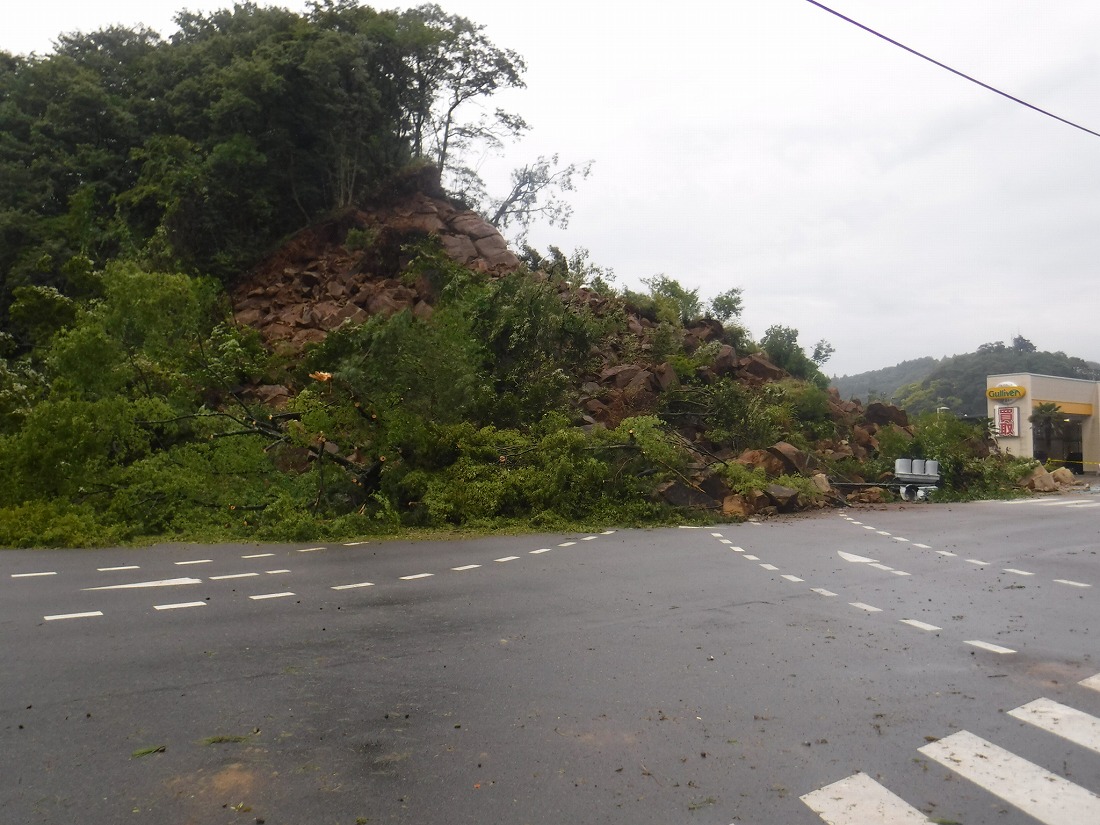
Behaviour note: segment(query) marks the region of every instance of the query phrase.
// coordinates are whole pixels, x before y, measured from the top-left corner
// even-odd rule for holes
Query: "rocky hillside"
[[[291,354],[320,341],[343,324],[407,310],[420,319],[431,318],[438,297],[427,277],[409,278],[405,271],[415,245],[433,236],[450,260],[493,277],[518,271],[522,264],[498,232],[478,215],[455,204],[442,193],[435,170],[428,169],[397,182],[379,201],[303,230],[238,284],[231,294],[237,323],[257,329],[268,346]],[[833,389],[826,399],[833,437],[819,439],[810,452],[783,442],[737,452],[712,438],[702,417],[684,413],[677,418],[680,441],[698,457],[692,476],[663,485],[661,492],[670,504],[719,510],[736,515],[794,510],[809,503],[808,496],[771,484],[753,494],[736,493],[712,471],[716,465],[736,462],[751,470],[761,468],[769,479],[791,474],[813,479],[823,501],[840,499],[827,478],[840,464],[857,465],[878,450],[878,435],[885,428],[906,439],[913,438],[905,412],[885,404],[842,400]],[[650,357],[657,319],[620,300],[560,281],[554,284],[562,303],[601,315],[615,311],[625,314],[624,341],[597,352],[589,373],[572,376],[578,426],[613,428],[629,417],[653,413],[676,404],[685,392],[674,364]],[[759,353],[737,353],[718,321],[703,319],[683,326],[681,347],[690,354],[709,344],[711,355],[691,376],[693,384],[706,386],[727,378],[753,390],[790,377]],[[287,386],[255,387],[256,397],[283,404],[296,390]],[[544,283],[551,279],[537,271],[529,276]],[[847,473],[847,481],[864,481],[862,475]],[[867,499],[866,491],[850,495]]]

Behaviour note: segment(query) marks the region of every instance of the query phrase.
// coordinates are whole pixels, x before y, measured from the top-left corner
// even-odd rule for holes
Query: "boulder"
[[[764,493],[768,498],[780,512],[791,512],[797,510],[799,506],[799,494],[797,490],[778,484],[770,484],[765,488]]]
[[[766,450],[746,450],[735,461],[751,469],[762,467],[768,477],[776,477],[783,474],[786,470],[783,461]]]
[[[812,455],[802,451],[787,442],[779,442],[768,448],[768,452],[780,460],[788,474],[809,475],[822,469],[820,461]]]
[[[886,503],[888,495],[885,490],[879,487],[871,487],[849,493],[846,497],[846,500],[851,503]]]
[[[767,358],[756,354],[752,354],[738,360],[738,374],[768,381],[777,381],[787,376],[785,371],[771,363]]]
[[[716,510],[721,508],[721,504],[701,490],[690,486],[679,480],[662,483],[656,489],[655,494],[672,506],[687,509],[695,509]]]
[[[833,490],[827,476],[823,473],[818,472],[811,477],[811,480],[817,490],[823,494],[831,494]]]
[[[1057,485],[1053,477],[1042,465],[1036,467],[1033,471],[1020,482],[1020,486],[1024,487],[1035,492],[1053,492],[1057,490]]]
[[[869,404],[864,411],[864,418],[869,422],[882,425],[893,423],[901,427],[909,427],[907,413],[895,406],[876,401]]]
[[[1077,485],[1077,480],[1072,471],[1065,467],[1059,467],[1050,474],[1055,483],[1059,485]]]
[[[724,516],[731,517],[747,518],[756,512],[747,498],[740,494],[732,494],[725,497],[722,502],[722,512]]]

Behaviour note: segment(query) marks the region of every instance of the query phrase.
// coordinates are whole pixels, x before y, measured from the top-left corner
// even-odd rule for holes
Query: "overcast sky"
[[[730,0],[676,3],[560,0],[548,5],[499,0],[438,0],[443,9],[482,24],[495,44],[518,51],[528,62],[527,89],[500,97],[499,104],[524,116],[535,128],[501,158],[484,158],[482,170],[492,189],[504,188],[509,170],[542,154],[560,153],[563,161],[595,160],[593,174],[572,197],[575,212],[567,231],[535,230],[533,245],[589,249],[594,262],[614,270],[618,285],[639,288],[641,279],[663,272],[708,298],[733,286],[744,288],[744,322],[757,339],[772,323],[796,327],[807,349],[824,337],[837,349],[825,372],[848,375],[918,357],[950,355],[1022,334],[1040,347],[1100,361],[1100,303],[1094,271],[1100,263],[1100,139],[1011,102],[884,42],[804,0]],[[1012,95],[1100,133],[1100,2],[1037,0],[927,0],[905,3],[874,0],[823,0],[825,5]],[[168,36],[176,10],[208,11],[232,4],[213,0],[35,0],[0,11],[0,50],[48,53],[58,32],[143,23]],[[303,0],[271,4],[304,10]],[[417,6],[379,1],[377,8]]]

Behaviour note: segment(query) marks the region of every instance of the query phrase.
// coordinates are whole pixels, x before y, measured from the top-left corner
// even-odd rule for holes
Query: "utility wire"
[[[848,17],[816,0],[805,0],[811,4],[820,8],[859,28],[935,65],[997,94],[1042,114],[1094,136],[1100,137],[1100,133],[1087,128],[1020,99],[953,68],[901,43],[853,19]]]

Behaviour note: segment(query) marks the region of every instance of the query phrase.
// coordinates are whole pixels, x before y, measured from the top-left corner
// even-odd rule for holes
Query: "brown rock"
[[[794,474],[807,475],[820,470],[822,466],[816,457],[802,451],[787,442],[779,442],[768,448],[768,452],[782,461],[787,473]]]
[[[764,493],[768,498],[780,512],[791,512],[798,509],[799,505],[799,494],[797,490],[778,484],[770,484],[765,488]]]
[[[888,500],[886,491],[878,487],[873,487],[855,491],[846,496],[846,500],[852,503],[884,503]]]
[[[721,508],[721,504],[701,490],[690,486],[680,481],[670,481],[659,485],[655,492],[659,497],[672,506],[687,509],[697,509],[716,510]]]
[[[1020,486],[1027,488],[1036,492],[1053,492],[1057,490],[1057,485],[1053,477],[1044,467],[1040,465],[1035,468],[1031,473],[1020,482]]]
[[[1075,485],[1077,480],[1072,471],[1065,467],[1059,467],[1052,472],[1051,476],[1054,482],[1059,485]]]
[[[447,234],[441,236],[440,240],[444,251],[449,257],[459,263],[465,264],[477,258],[478,252],[472,240],[464,235],[453,235]]]
[[[785,371],[773,364],[763,356],[757,354],[753,354],[742,358],[738,362],[738,369],[739,373],[769,381],[777,381],[788,375]]]
[[[755,512],[750,502],[742,494],[732,494],[724,498],[722,504],[722,511],[724,516],[733,517],[747,518]]]
[[[746,450],[735,461],[751,469],[761,467],[769,477],[776,477],[785,473],[785,466],[781,460],[766,450]]]
[[[884,425],[894,423],[901,427],[909,427],[907,413],[895,406],[876,401],[869,404],[864,411],[864,416],[866,420],[872,423]]]
[[[680,383],[678,375],[673,367],[670,363],[666,362],[655,368],[654,375],[657,385],[662,392],[674,391],[680,389]]]

